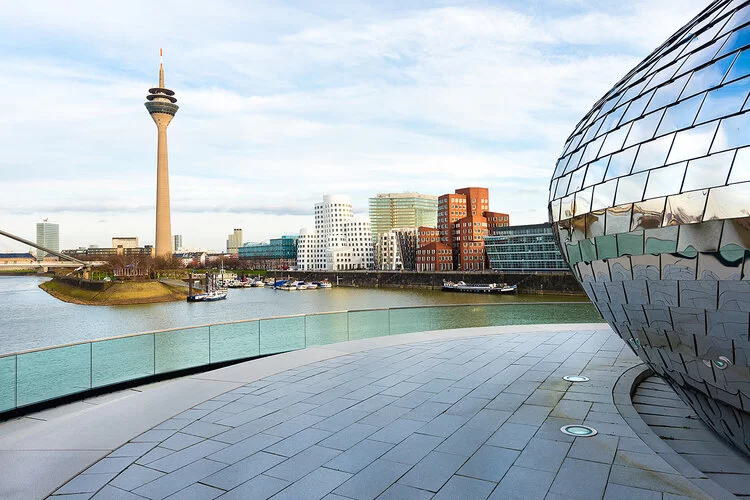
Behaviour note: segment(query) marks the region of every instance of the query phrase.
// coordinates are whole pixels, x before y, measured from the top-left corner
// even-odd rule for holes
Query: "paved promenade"
[[[270,498],[414,498],[550,498],[665,499],[734,497],[704,474],[673,460],[633,409],[628,392],[643,369],[635,355],[605,324],[479,328],[412,334],[350,342],[283,354],[53,409],[0,425],[0,498],[42,498],[54,492],[53,498]],[[564,435],[559,428],[573,423],[594,427],[599,434],[587,438]],[[574,384],[562,380],[562,376],[583,374],[592,380]]]

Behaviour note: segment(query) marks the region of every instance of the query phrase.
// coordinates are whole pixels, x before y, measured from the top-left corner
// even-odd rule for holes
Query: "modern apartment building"
[[[421,247],[430,243],[440,241],[440,234],[439,230],[435,227],[430,227],[420,226],[417,231],[417,247]]]
[[[227,243],[226,245],[227,249],[227,253],[232,254],[237,254],[239,249],[242,245],[242,229],[238,228],[235,228],[232,234],[228,235]]]
[[[379,235],[375,244],[375,265],[376,269],[385,270],[415,270],[415,263],[417,240],[417,228],[395,228]]]
[[[369,215],[372,228],[373,241],[377,240],[377,236],[395,228],[413,228],[421,226],[435,226],[437,222],[437,196],[417,193],[387,193],[385,194],[377,194],[375,198],[369,198]]]
[[[438,241],[439,242],[433,242],[421,247],[416,250],[416,270],[421,272],[442,271],[448,271],[453,270],[453,260],[451,247]]]
[[[555,241],[551,223],[546,223],[506,227],[494,230],[494,234],[485,238],[485,245],[490,265],[493,270],[504,272],[543,272],[568,271],[568,267]]]
[[[439,197],[438,204],[438,221],[437,228],[439,233],[440,241],[450,247],[452,251],[453,265],[455,270],[483,270],[487,268],[488,264],[484,247],[484,238],[497,228],[509,225],[509,214],[489,211],[489,192],[487,188],[479,187],[467,187]]]
[[[314,204],[315,225],[313,230],[301,229],[297,249],[297,269],[304,270],[334,271],[341,270],[372,269],[374,265],[374,253],[370,221],[366,218],[354,217],[350,197],[345,195],[325,195],[322,202]]]
[[[59,241],[59,225],[54,223],[49,223],[46,218],[41,222],[36,224],[36,244],[53,251],[59,252],[60,248]],[[41,260],[49,254],[41,250],[36,249],[36,255],[37,259]]]

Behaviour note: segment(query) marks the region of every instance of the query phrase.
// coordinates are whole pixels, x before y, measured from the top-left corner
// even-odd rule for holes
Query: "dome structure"
[[[750,456],[750,100],[750,5],[744,0],[717,0],[642,61],[593,106],[568,138],[551,180],[549,211],[563,253],[578,280],[605,319],[642,360],[669,383],[711,427]]]

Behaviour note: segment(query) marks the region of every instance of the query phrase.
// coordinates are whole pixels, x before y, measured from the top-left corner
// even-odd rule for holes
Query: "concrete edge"
[[[712,498],[719,499],[736,499],[737,497],[717,483],[681,456],[656,434],[641,417],[632,402],[632,395],[640,383],[647,378],[655,374],[651,368],[642,363],[626,370],[618,379],[613,389],[613,395],[615,406],[633,431],[646,445],[685,478]]]

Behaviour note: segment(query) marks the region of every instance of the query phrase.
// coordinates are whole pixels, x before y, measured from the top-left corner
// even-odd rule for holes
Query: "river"
[[[339,288],[320,290],[287,292],[264,288],[230,289],[228,300],[206,303],[175,302],[145,305],[113,306],[88,306],[67,303],[54,298],[37,286],[49,278],[30,276],[18,277],[0,276],[0,302],[2,309],[0,316],[0,354],[132,333],[246,319],[319,312],[407,306],[448,304],[523,302],[588,301],[587,297],[544,295],[497,295],[445,293],[438,290]]]

